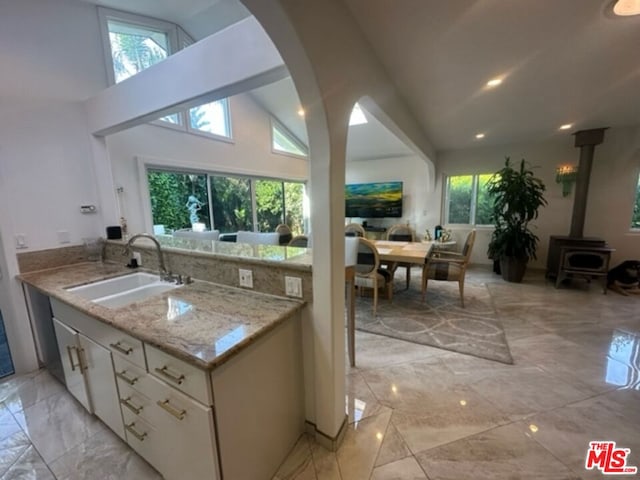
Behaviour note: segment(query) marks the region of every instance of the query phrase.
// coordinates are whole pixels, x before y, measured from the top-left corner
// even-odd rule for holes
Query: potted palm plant
[[[521,282],[529,259],[536,259],[536,253],[538,238],[529,227],[529,223],[537,218],[540,207],[546,206],[547,202],[544,198],[543,194],[546,188],[543,182],[532,173],[524,159],[520,163],[519,168],[514,168],[507,156],[504,168],[494,174],[489,181],[487,189],[493,200],[492,217],[495,227],[488,249],[489,257],[500,262],[500,268],[503,279],[512,282]]]

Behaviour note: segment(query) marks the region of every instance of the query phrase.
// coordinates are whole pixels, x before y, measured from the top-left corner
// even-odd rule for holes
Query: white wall
[[[86,115],[81,102],[107,86],[95,7],[81,2],[69,1],[22,0],[18,2],[3,1],[0,18],[0,61],[3,73],[0,79],[0,200],[3,212],[0,216],[0,227],[7,264],[5,275],[10,278],[10,305],[4,305],[3,311],[17,370],[24,371],[35,367],[34,351],[21,289],[14,277],[17,272],[15,237],[18,233],[25,234],[30,249],[42,249],[59,245],[56,231],[68,231],[71,242],[76,243],[86,236],[95,236],[100,233],[100,215],[81,215],[78,208],[82,204],[95,202],[96,181],[92,165]]]
[[[367,220],[370,225],[387,227],[400,223],[404,224],[408,223],[415,229],[417,234],[422,236],[428,227],[432,232],[439,219],[440,203],[434,204],[431,199],[433,192],[429,192],[429,186],[433,183],[429,176],[429,169],[425,161],[415,155],[406,157],[352,161],[347,162],[345,175],[347,184],[394,181],[403,181],[403,218],[350,219],[359,223],[363,220]]]
[[[217,140],[154,125],[143,125],[107,137],[107,145],[112,166],[115,185],[124,187],[124,213],[131,234],[148,230],[148,225],[144,217],[144,203],[150,202],[143,193],[139,177],[137,157],[143,158],[146,163],[205,170],[215,172],[282,178],[296,180],[308,180],[308,159],[273,153],[271,149],[271,131],[270,116],[247,95],[239,95],[229,99],[233,138],[232,142]]]
[[[640,168],[640,128],[617,128],[606,131],[604,143],[596,147],[590,186],[584,235],[605,238],[616,250],[612,262],[640,258],[640,234],[629,231],[638,172]],[[547,186],[546,198],[550,205],[540,210],[540,216],[534,227],[540,241],[537,260],[531,264],[537,268],[546,268],[549,235],[568,235],[573,205],[574,192],[563,198],[561,186],[555,182],[555,169],[559,164],[578,164],[579,149],[574,147],[574,137],[568,134],[545,142],[515,145],[498,146],[443,152],[438,156],[438,183],[432,201],[442,203],[442,178],[447,175],[492,173],[503,165],[505,156],[510,156],[512,160],[518,162],[523,158],[533,165],[539,167],[534,170]],[[479,227],[478,234],[472,257],[473,263],[491,263],[485,256],[492,229]],[[459,240],[465,239],[468,228],[456,228],[454,233]]]

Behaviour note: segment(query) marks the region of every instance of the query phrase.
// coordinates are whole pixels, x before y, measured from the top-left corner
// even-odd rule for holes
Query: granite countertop
[[[91,262],[21,274],[18,278],[49,296],[68,304],[86,314],[203,369],[211,370],[220,365],[247,346],[302,309],[304,302],[217,284],[198,281],[120,308],[108,308],[94,303],[66,290],[68,288],[130,273],[129,269],[117,264]]]
[[[305,271],[311,271],[312,263],[311,249],[278,245],[254,245],[242,243],[178,238],[168,235],[154,235],[162,247],[163,252],[188,252],[190,256],[214,256],[230,257],[241,262],[245,261],[256,264],[284,266]],[[143,239],[135,244],[135,248],[155,248],[152,243]],[[107,240],[108,243],[125,246],[126,242],[119,240]]]

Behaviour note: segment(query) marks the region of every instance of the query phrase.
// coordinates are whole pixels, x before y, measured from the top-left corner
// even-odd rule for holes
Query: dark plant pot
[[[507,282],[521,283],[525,273],[528,260],[514,257],[502,257],[500,260],[500,266],[502,278]]]

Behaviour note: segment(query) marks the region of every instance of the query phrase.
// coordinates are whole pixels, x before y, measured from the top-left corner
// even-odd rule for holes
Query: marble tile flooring
[[[357,367],[347,370],[347,410],[350,422],[344,443],[336,453],[327,452],[303,437],[277,474],[276,479],[319,480],[397,480],[606,479],[598,470],[587,471],[584,467],[589,440],[614,440],[620,446],[631,449],[628,465],[640,466],[640,298],[623,297],[610,291],[605,297],[597,284],[579,283],[557,290],[539,274],[530,274],[522,285],[508,284],[487,271],[476,269],[467,274],[467,283],[486,284],[507,335],[515,365],[508,365],[361,332],[356,332]],[[458,287],[436,282],[429,289]]]
[[[588,479],[605,478],[601,473],[583,469],[589,440],[615,440],[619,446],[631,449],[628,465],[640,466],[640,313],[640,299],[610,293],[604,296],[595,284],[590,289],[579,283],[573,288],[555,289],[539,275],[529,276],[522,285],[508,284],[481,269],[468,273],[467,282],[487,284],[506,332],[515,364],[508,365],[367,333],[357,332],[357,367],[347,370],[347,409],[350,424],[343,444],[337,452],[328,452],[303,435],[274,478],[280,480],[496,479]],[[83,410],[45,370],[0,382],[0,479],[104,479],[133,480],[160,479],[157,473],[103,425]],[[436,282],[430,288],[458,288]]]

